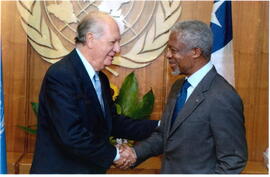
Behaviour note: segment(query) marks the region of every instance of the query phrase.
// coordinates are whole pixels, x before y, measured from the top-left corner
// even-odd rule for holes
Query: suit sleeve
[[[164,124],[162,120],[161,121],[161,125],[157,128],[155,132],[152,133],[150,137],[143,141],[139,142],[134,146],[134,150],[135,150],[137,156],[137,160],[134,166],[136,166],[138,165],[150,157],[159,155],[163,153],[163,130]]]
[[[63,150],[67,152],[72,156],[74,156],[93,164],[104,167],[105,168],[109,168],[116,154],[116,149],[104,138],[99,138],[94,134],[84,127],[82,120],[78,104],[79,100],[79,96],[78,93],[75,93],[73,84],[72,79],[77,79],[73,76],[69,75],[60,72],[52,75],[48,74],[45,78],[43,88],[44,93],[45,91],[45,97],[44,97],[46,105],[44,105],[49,113],[49,120],[51,131],[57,143],[58,143],[62,146]]]
[[[227,93],[223,93],[216,96],[217,101],[215,104],[211,105],[212,107],[210,125],[214,138],[216,146],[216,151],[217,161],[215,171],[215,173],[227,174],[236,173],[240,173],[246,165],[247,159],[247,145],[245,136],[245,132],[243,110],[243,105],[240,97],[234,92]]]
[[[158,121],[154,120],[135,120],[122,116],[116,115],[113,119],[112,127],[113,127],[112,131],[112,135],[119,138],[124,138],[133,140],[140,141],[150,136],[157,127],[158,123]]]
[[[170,91],[170,93],[168,97],[166,106],[161,119],[161,123],[154,133],[152,133],[150,137],[145,140],[138,143],[134,148],[135,151],[137,155],[137,161],[135,165],[135,166],[139,164],[145,160],[150,157],[155,156],[162,154],[163,154],[164,150],[164,138],[165,132],[168,130],[165,130],[165,126],[168,122],[168,111],[169,113],[171,108],[168,103],[170,103],[172,96],[173,98],[173,93],[177,90],[177,86],[181,80],[177,80],[173,85]]]

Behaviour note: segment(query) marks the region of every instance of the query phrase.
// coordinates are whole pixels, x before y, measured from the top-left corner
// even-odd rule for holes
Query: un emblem
[[[121,67],[132,68],[139,68],[144,67],[150,64],[160,55],[165,48],[169,35],[169,30],[178,19],[181,13],[180,1],[135,1],[131,0],[111,1],[95,1],[91,0],[75,1],[25,1],[19,0],[17,3],[17,8],[21,16],[21,23],[31,45],[43,59],[50,63],[54,63],[69,53],[74,47],[74,38],[76,34],[76,28],[79,22],[88,12],[98,10],[106,12],[115,18],[120,28],[121,34],[121,55],[114,57],[113,64]],[[107,68],[114,74],[116,73]]]

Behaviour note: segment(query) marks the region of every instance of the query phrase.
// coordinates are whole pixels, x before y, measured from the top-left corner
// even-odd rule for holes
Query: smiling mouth
[[[108,55],[108,56],[113,58],[115,55],[115,53],[111,54]]]
[[[169,64],[172,65],[176,65],[176,63],[174,61],[170,60],[169,59]]]
[[[108,54],[108,58],[112,61],[113,61],[114,57],[115,56],[109,55]]]

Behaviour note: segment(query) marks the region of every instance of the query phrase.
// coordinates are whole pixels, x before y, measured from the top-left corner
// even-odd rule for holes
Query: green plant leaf
[[[134,110],[135,112],[136,107],[135,107],[138,101],[137,97],[138,93],[138,85],[137,80],[135,76],[134,72],[132,72],[126,77],[122,85],[120,90],[119,95],[116,100],[117,101],[115,102],[121,106],[121,113],[126,116],[132,117]]]
[[[32,108],[37,118],[38,113],[38,109],[39,103],[33,102],[31,102]]]
[[[116,145],[117,144],[116,139],[115,137],[111,136],[110,135],[109,140],[112,145]]]
[[[18,125],[17,127],[25,131],[30,134],[36,134],[37,132],[37,130],[36,129],[32,129],[32,128]]]
[[[119,104],[115,104],[117,113],[118,114],[120,115],[122,113],[122,109],[120,105]]]
[[[37,125],[31,125],[26,127],[26,126],[17,125],[17,127],[21,129],[30,134],[36,134],[37,132]],[[31,102],[32,110],[34,111],[36,118],[38,114],[38,108],[39,104],[35,102]],[[33,128],[31,127],[35,127],[35,129]]]
[[[144,95],[142,100],[140,100],[136,106],[136,108],[134,112],[133,113],[133,118],[137,119],[141,119],[150,118],[150,116],[153,110],[154,100],[155,100],[154,95],[152,89]]]
[[[118,104],[121,107],[116,109],[118,109],[118,114],[120,113],[119,109],[121,109],[121,114],[130,117],[134,119],[142,119],[149,118],[153,110],[154,99],[154,95],[152,89],[147,93],[144,95],[142,99],[138,99],[138,83],[135,75],[132,71],[126,78],[121,86],[119,95],[116,101],[116,105],[118,108]]]

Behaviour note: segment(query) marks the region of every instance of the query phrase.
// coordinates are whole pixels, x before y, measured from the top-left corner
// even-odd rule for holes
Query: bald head
[[[119,31],[117,23],[115,21],[109,14],[99,11],[93,11],[95,12],[90,12],[89,14],[85,16],[79,24],[77,28],[77,35],[75,38],[75,43],[77,44],[82,43],[80,44],[85,44],[86,40],[86,34],[90,32],[97,38],[101,37],[104,31],[105,24],[106,25],[114,25]]]

